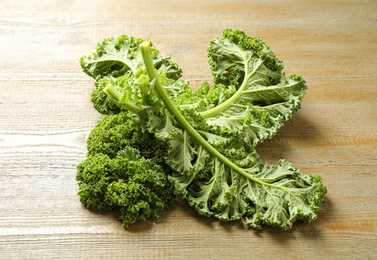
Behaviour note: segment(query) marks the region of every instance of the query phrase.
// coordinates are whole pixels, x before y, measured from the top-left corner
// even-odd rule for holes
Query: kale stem
[[[143,108],[139,107],[130,101],[125,101],[121,99],[123,99],[123,95],[111,84],[109,84],[104,90],[105,93],[120,107],[130,111],[134,113],[139,115],[142,111],[142,109]]]
[[[149,92],[149,79],[147,75],[143,74],[138,78],[137,83],[138,87],[139,85],[140,91],[144,96],[148,96]]]
[[[144,62],[151,80],[155,80],[154,85],[156,90],[160,96],[169,112],[173,115],[183,129],[190,135],[205,149],[211,154],[233,170],[237,172],[245,177],[250,180],[263,185],[274,186],[270,184],[265,183],[254,177],[232,162],[222,154],[202,137],[198,131],[192,126],[180,112],[168,96],[157,75],[153,64],[152,59],[150,52],[150,42],[148,41],[141,44],[140,47]]]

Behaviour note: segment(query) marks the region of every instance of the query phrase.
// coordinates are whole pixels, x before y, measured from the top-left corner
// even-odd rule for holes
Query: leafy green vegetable
[[[94,103],[107,107],[104,111],[115,104],[120,108],[115,113],[128,110],[127,120],[111,123],[91,142],[111,156],[125,145],[129,145],[143,152],[147,148],[133,144],[133,135],[136,133],[152,144],[160,144],[161,149],[156,152],[157,156],[169,165],[167,173],[177,195],[186,200],[201,214],[227,221],[245,219],[246,224],[254,228],[261,228],[263,224],[277,226],[288,230],[296,220],[311,221],[316,218],[316,213],[324,202],[325,187],[318,175],[304,175],[290,163],[281,159],[276,166],[269,166],[262,162],[255,150],[255,146],[267,138],[272,138],[281,126],[290,120],[292,114],[298,110],[306,88],[305,82],[301,76],[295,74],[285,77],[282,62],[276,58],[272,50],[258,37],[248,37],[242,30],[225,29],[221,39],[215,39],[210,42],[209,56],[211,69],[214,76],[214,83],[211,87],[206,81],[196,92],[190,88],[188,83],[168,75],[165,71],[156,65],[157,53],[149,41],[140,41],[133,49],[137,62],[127,60],[120,65],[114,66],[115,59],[110,51],[89,59],[99,61],[97,67],[86,69],[92,74],[97,71],[100,77],[96,77],[97,88],[103,90],[111,99],[108,104],[98,98]],[[115,68],[109,76],[109,68]],[[114,125],[119,125],[120,135],[117,129]],[[113,129],[114,133],[108,133],[109,129]],[[154,162],[163,165],[161,161]]]
[[[143,66],[143,61],[139,46],[142,43],[146,41],[144,39],[131,37],[126,35],[122,35],[117,38],[109,38],[104,40],[97,44],[96,52],[88,56],[84,56],[80,59],[80,63],[85,73],[94,78],[107,76],[108,77],[118,77],[128,73],[136,74],[139,68]],[[171,61],[169,57],[165,58],[158,55],[158,51],[152,44],[151,49],[151,54],[154,66],[158,69],[165,72],[165,73],[168,78],[177,79],[182,76],[182,71],[175,62]]]
[[[283,67],[282,62],[276,58],[272,50],[258,37],[247,37],[243,31],[226,29],[223,33],[223,39],[213,39],[210,43],[209,55],[211,67],[215,83],[233,85],[234,93],[228,98],[223,100],[214,107],[200,113],[206,119],[206,123],[213,127],[223,127],[239,136],[241,131],[245,142],[251,142],[254,146],[267,138],[273,137],[281,126],[291,119],[292,113],[298,110],[306,88],[305,82],[300,75],[293,74],[287,79],[281,71]]]
[[[97,153],[88,156],[88,158],[79,164],[76,178],[79,184],[80,191],[79,192],[80,200],[86,207],[101,211],[112,211],[117,212],[119,218],[122,222],[124,227],[128,229],[129,224],[149,218],[158,218],[158,211],[166,209],[173,203],[174,199],[173,193],[165,174],[161,167],[152,161],[140,156],[139,151],[129,146],[118,152],[116,156],[112,158],[105,154]]]
[[[155,162],[163,167],[168,172],[172,171],[167,166],[164,159],[168,148],[166,143],[155,138],[153,134],[142,131],[136,118],[125,112],[114,115],[105,115],[92,130],[88,136],[87,143],[88,156],[92,156],[99,153],[104,154],[112,158],[116,156],[118,152],[127,147],[131,147],[138,150],[142,156]]]
[[[91,95],[91,100],[95,109],[102,114],[115,114],[120,112],[120,110],[108,97],[103,91],[105,85],[101,79],[105,78],[105,81],[109,79],[114,79],[126,75],[136,75],[141,67],[144,67],[139,45],[146,40],[138,38],[130,37],[126,35],[122,35],[117,38],[109,38],[104,40],[97,44],[96,52],[88,56],[83,56],[79,61],[84,72],[95,79],[96,79],[96,88]],[[160,70],[158,71],[169,79],[178,80],[182,75],[182,69],[168,57],[162,57],[158,55],[158,50],[153,46],[151,46],[151,53],[154,66]],[[127,77],[132,81],[128,82],[123,82],[122,86],[126,86],[129,84],[133,84],[135,77]],[[126,91],[120,88],[121,92]]]

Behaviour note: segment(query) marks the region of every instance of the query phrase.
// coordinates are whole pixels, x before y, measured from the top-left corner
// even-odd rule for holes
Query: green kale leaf
[[[214,83],[229,85],[228,89],[233,89],[233,93],[228,93],[227,98],[221,100],[213,107],[199,113],[206,119],[206,123],[212,128],[212,132],[219,128],[226,129],[228,134],[232,132],[237,136],[242,136],[246,142],[251,142],[255,146],[262,141],[268,138],[272,138],[281,127],[291,119],[292,114],[300,108],[300,104],[307,88],[301,75],[293,74],[287,78],[281,71],[283,67],[282,62],[276,58],[272,50],[258,37],[250,37],[240,30],[225,29],[221,39],[216,38],[211,41],[208,53],[211,69],[214,76]],[[216,84],[212,87],[212,91],[216,91]]]
[[[174,195],[170,185],[162,168],[153,161],[140,156],[138,150],[130,147],[126,147],[119,151],[113,159],[106,154],[98,153],[87,156],[89,157],[77,166],[78,171],[76,176],[79,186],[79,192],[80,200],[86,207],[101,211],[109,211],[116,212],[124,228],[128,229],[129,225],[138,221],[143,221],[149,218],[158,218],[158,212],[167,209],[174,201]]]
[[[134,77],[127,77],[131,81],[126,84],[134,84],[134,81],[138,72],[144,65],[139,45],[146,40],[132,37],[126,35],[122,35],[117,38],[111,38],[105,39],[97,44],[96,52],[91,55],[81,57],[80,62],[82,68],[84,72],[95,79],[96,79],[96,88],[92,91],[91,100],[95,109],[102,114],[115,114],[121,111],[103,91],[104,87],[103,79],[108,80],[113,79],[127,75],[131,75]],[[182,76],[182,70],[176,63],[172,61],[170,57],[165,57],[159,56],[158,51],[154,46],[151,46],[151,54],[155,68],[168,79],[177,80]],[[117,89],[123,92],[125,89]]]

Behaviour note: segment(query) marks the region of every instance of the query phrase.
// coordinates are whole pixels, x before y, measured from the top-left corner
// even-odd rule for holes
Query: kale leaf
[[[79,164],[77,168],[78,170],[76,177],[79,185],[79,192],[80,200],[86,207],[101,211],[109,211],[116,212],[124,228],[128,229],[129,225],[138,221],[142,221],[148,218],[158,218],[158,212],[167,209],[174,201],[174,195],[165,173],[161,167],[152,160],[141,157],[138,150],[127,146],[118,152],[114,158],[102,153],[95,153]]]
[[[103,80],[115,79],[127,75],[136,75],[144,63],[141,55],[139,45],[146,40],[125,35],[122,35],[117,38],[107,38],[98,43],[96,48],[96,52],[91,55],[81,57],[80,62],[82,68],[85,73],[96,80],[95,88],[91,94],[91,100],[95,109],[102,114],[115,114],[121,111],[103,91],[103,90],[106,85]],[[176,63],[172,61],[170,57],[163,57],[158,55],[158,50],[153,46],[151,46],[151,53],[154,65],[166,78],[176,80],[182,76],[182,70]],[[132,84],[136,76],[127,78],[132,80],[121,85],[123,86],[128,86],[128,84]],[[127,91],[119,87],[118,90],[122,92]]]

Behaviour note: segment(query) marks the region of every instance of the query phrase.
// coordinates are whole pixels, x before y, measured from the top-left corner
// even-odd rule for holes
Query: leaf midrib
[[[217,106],[211,109],[201,112],[200,115],[205,118],[211,117],[216,115],[220,113],[230,107],[235,101],[239,99],[247,85],[247,83],[251,76],[255,74],[259,67],[262,65],[263,61],[262,61],[254,68],[252,72],[249,73],[249,63],[251,59],[253,56],[253,54],[249,56],[250,57],[246,59],[245,55],[243,54],[236,44],[232,43],[239,53],[243,59],[245,66],[245,74],[243,82],[240,87],[235,94],[224,102]]]

